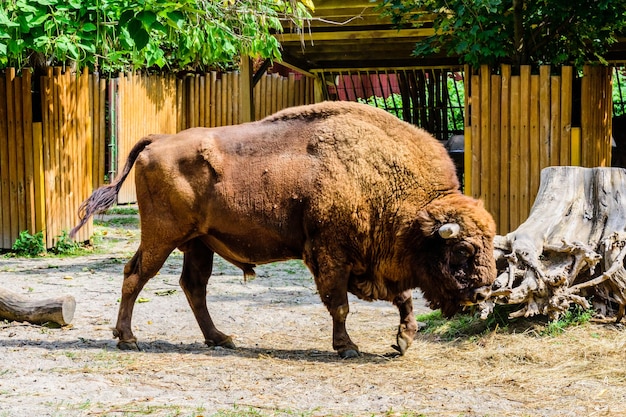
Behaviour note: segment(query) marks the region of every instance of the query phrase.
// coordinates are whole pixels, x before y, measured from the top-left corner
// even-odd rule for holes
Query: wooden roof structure
[[[428,24],[421,28],[407,27],[399,29],[393,26],[390,19],[382,17],[377,7],[380,2],[376,0],[315,0],[315,10],[312,14],[313,19],[301,32],[294,27],[286,26],[284,32],[276,36],[282,46],[283,65],[306,71],[320,69],[379,68],[450,65],[458,65],[457,59],[443,55],[430,57],[426,59],[418,58],[412,55],[416,43],[433,34],[432,25]]]
[[[381,12],[377,8],[380,0],[314,0],[315,10],[312,14],[313,18],[303,31],[288,25],[284,26],[284,33],[276,35],[282,46],[283,65],[301,71],[309,72],[314,70],[392,68],[438,66],[459,66],[458,58],[448,56],[444,53],[423,58],[419,58],[412,55],[416,44],[434,33],[431,23],[427,21],[421,29],[408,26],[400,29],[393,26],[389,18],[381,17]],[[626,62],[626,37],[620,37],[619,41],[611,47],[607,57],[610,62]]]

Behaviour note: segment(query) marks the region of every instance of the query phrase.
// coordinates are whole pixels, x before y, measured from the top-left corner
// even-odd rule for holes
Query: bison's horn
[[[458,224],[454,223],[446,223],[439,228],[438,232],[440,236],[444,239],[450,239],[456,237],[460,232],[460,227]]]

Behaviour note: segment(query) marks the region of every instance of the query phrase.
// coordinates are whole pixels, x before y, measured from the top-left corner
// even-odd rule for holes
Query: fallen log
[[[481,304],[482,317],[486,318],[493,310],[495,304],[520,304],[520,309],[510,314],[510,318],[543,314],[554,320],[576,303],[586,309],[593,307],[597,313],[606,317],[614,317],[619,321],[624,315],[626,304],[626,271],[623,266],[626,253],[626,169],[614,168],[549,167],[542,170],[540,188],[527,220],[514,231],[504,236],[496,236],[495,243],[498,277],[493,285],[491,297]]]
[[[12,321],[24,321],[36,324],[42,324],[50,322],[56,323],[62,326],[69,324],[72,320],[74,315],[76,304],[74,297],[67,295],[54,298],[35,300],[7,290],[0,287],[0,319],[4,319]]]

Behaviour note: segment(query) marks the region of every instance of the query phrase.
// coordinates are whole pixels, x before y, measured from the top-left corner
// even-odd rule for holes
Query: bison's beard
[[[451,299],[445,299],[447,300],[431,301],[429,303],[430,308],[435,309],[440,309],[443,316],[447,318],[451,318],[457,313],[461,310],[461,304],[459,300]]]
[[[431,309],[440,309],[444,317],[450,318],[463,309],[463,307],[477,302],[479,297],[484,297],[485,287],[481,286],[477,287],[473,285],[467,285],[457,284],[456,288],[446,287],[439,282],[431,287],[422,287],[421,289],[425,298],[428,302]]]

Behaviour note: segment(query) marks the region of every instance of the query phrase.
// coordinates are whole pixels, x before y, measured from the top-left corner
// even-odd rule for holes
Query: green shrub
[[[75,254],[82,246],[78,243],[73,241],[68,235],[67,231],[63,231],[61,235],[57,237],[54,247],[50,249],[50,253],[51,252],[58,255],[71,255]]]
[[[18,238],[13,245],[12,249],[17,256],[28,256],[33,257],[38,256],[46,252],[45,245],[43,239],[43,234],[41,231],[35,234],[36,235],[32,235],[27,231],[25,230],[20,233]]]

